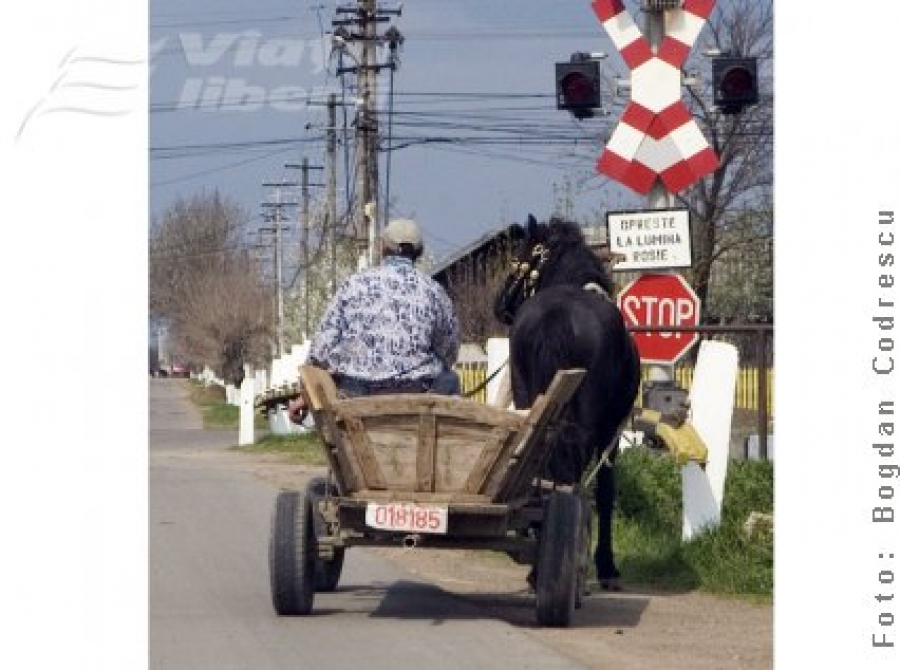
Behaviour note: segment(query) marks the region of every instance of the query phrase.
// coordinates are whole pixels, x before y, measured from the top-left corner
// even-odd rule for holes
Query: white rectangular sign
[[[692,262],[689,212],[685,208],[607,213],[608,238],[611,255],[623,259],[613,265],[614,271],[627,271],[691,267]]]

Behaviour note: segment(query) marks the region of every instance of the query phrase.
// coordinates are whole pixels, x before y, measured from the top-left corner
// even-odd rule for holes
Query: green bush
[[[751,511],[771,513],[773,509],[773,470],[771,462],[735,461],[730,462],[725,485],[722,520],[719,527],[702,533],[686,544],[681,542],[682,518],[680,469],[668,454],[661,455],[641,449],[629,449],[622,453],[617,462],[617,506],[614,518],[614,553],[625,581],[665,589],[700,589],[711,592],[771,597],[773,586],[773,535],[763,530],[749,536],[743,527]]]

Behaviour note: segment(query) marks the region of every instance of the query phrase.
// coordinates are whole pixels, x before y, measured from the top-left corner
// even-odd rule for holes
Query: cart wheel
[[[564,627],[569,625],[573,614],[578,586],[579,551],[583,535],[582,508],[579,496],[554,490],[550,495],[541,527],[541,536],[538,555],[536,586],[537,614],[538,623],[545,626]]]
[[[333,559],[328,561],[315,557],[315,589],[319,592],[332,592],[337,588],[340,578],[344,561],[345,547],[335,547]],[[313,518],[316,537],[327,535],[325,521],[317,511],[316,502],[326,494],[327,480],[323,477],[314,477],[308,484],[307,493],[313,504]],[[337,496],[337,490],[332,484],[331,494]]]
[[[311,613],[314,596],[315,564],[315,541],[312,520],[312,507],[308,495],[295,491],[283,491],[278,494],[272,520],[269,548],[270,587],[273,606],[278,615],[305,615]]]

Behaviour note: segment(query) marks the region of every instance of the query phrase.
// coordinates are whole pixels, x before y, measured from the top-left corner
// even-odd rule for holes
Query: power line
[[[154,147],[149,148],[150,153],[161,152],[205,150],[222,150],[263,148],[280,145],[322,141],[324,137],[305,138],[299,137],[258,139],[236,142],[215,142],[200,144],[189,144]]]
[[[151,182],[150,187],[158,187],[191,180],[203,176],[240,167],[255,162],[291,151],[292,147],[284,149],[280,149],[261,156],[257,156],[230,164],[202,170],[161,181]]]

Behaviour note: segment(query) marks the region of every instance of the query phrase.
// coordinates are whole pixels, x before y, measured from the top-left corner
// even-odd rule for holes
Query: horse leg
[[[609,456],[609,464],[603,463],[598,470],[595,492],[595,498],[598,517],[598,538],[594,558],[598,580],[602,588],[606,590],[621,590],[619,583],[620,574],[615,564],[612,547],[612,520],[615,495],[615,481],[614,462],[618,449],[614,448]]]

